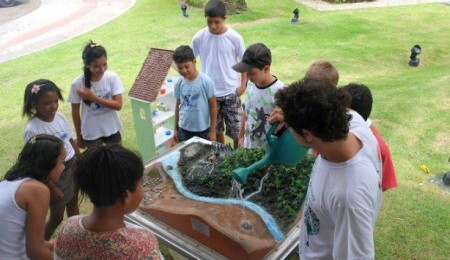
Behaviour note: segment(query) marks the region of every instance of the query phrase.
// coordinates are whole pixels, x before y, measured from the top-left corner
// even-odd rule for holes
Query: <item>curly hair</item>
[[[351,83],[342,87],[343,90],[350,94],[351,98],[351,103],[349,107],[357,112],[366,120],[368,119],[370,115],[372,110],[373,100],[372,95],[370,90],[367,86],[362,84]]]
[[[293,83],[287,87],[277,92],[276,97],[276,105],[282,109],[285,122],[301,136],[304,130],[309,130],[316,136],[324,141],[329,142],[341,139],[346,138],[349,130],[349,117],[346,112],[346,103],[348,99],[348,94],[337,88],[329,82],[310,80],[301,80]]]
[[[18,157],[16,162],[9,171],[5,174],[4,179],[10,181],[21,179],[27,177],[32,178],[38,181],[45,183],[49,180],[49,176],[52,169],[56,166],[58,158],[64,148],[62,140],[53,136],[44,134],[40,134],[33,137],[27,141]]]
[[[95,207],[104,207],[111,206],[118,202],[124,202],[127,195],[127,191],[135,192],[138,181],[142,178],[144,168],[142,160],[137,154],[117,144],[100,144],[90,147],[84,152],[76,162],[73,170],[75,182],[80,188],[82,195],[87,195]]]

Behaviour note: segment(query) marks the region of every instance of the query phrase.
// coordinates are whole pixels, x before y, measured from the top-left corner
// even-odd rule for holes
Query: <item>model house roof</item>
[[[160,89],[163,84],[168,73],[172,63],[172,59],[173,51],[164,49],[151,48],[149,53],[145,60],[143,65],[129,93],[130,97],[145,101],[152,102],[156,99]]]

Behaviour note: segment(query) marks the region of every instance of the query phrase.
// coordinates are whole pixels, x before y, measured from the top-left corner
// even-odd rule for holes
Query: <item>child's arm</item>
[[[216,97],[214,96],[208,99],[208,100],[210,111],[210,130],[208,134],[208,140],[212,141],[216,141],[216,133],[217,115],[217,104]]]
[[[16,196],[18,196],[18,201],[23,201],[24,209],[26,212],[25,233],[26,239],[26,250],[28,258],[33,259],[53,259],[53,254],[49,248],[44,238],[45,226],[45,222],[49,205],[49,190],[43,185],[35,181],[27,181],[20,186],[18,192],[16,192]]]
[[[245,93],[247,86],[247,73],[245,72],[243,73],[241,73],[241,83],[240,88],[239,86],[236,90],[236,94],[239,96],[240,96],[244,93]]]
[[[80,108],[80,103],[72,103],[71,108],[72,112],[71,112],[74,125],[76,133],[77,145],[80,148],[84,148],[84,141],[81,132],[81,127]]]
[[[244,137],[245,133],[246,117],[245,110],[244,110],[239,130],[238,141],[238,148],[242,147],[244,144]]]
[[[52,201],[59,201],[63,199],[64,198],[64,194],[61,189],[56,186],[52,181],[49,181],[46,185],[48,188],[50,192],[50,196]]]
[[[179,119],[179,113],[180,99],[177,99],[175,107],[175,117],[174,134],[173,138],[175,142],[176,143],[180,142],[179,141],[178,134],[179,129],[178,125]]]
[[[112,99],[104,99],[95,95],[95,93],[90,89],[85,87],[81,87],[76,90],[79,96],[83,99],[100,104],[101,106],[114,110],[120,111],[122,107],[122,95],[120,94],[114,95],[113,94]]]
[[[76,142],[71,138],[70,137],[69,141],[73,148],[75,152],[76,157],[79,158],[81,155],[81,153],[78,147]]]

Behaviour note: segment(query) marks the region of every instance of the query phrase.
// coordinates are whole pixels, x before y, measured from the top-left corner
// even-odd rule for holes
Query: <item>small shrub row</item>
[[[251,197],[249,200],[265,208],[274,218],[282,230],[286,232],[293,223],[299,212],[306,195],[311,171],[315,158],[307,156],[304,160],[294,166],[272,165],[265,166],[253,173],[249,175],[248,182],[241,187],[244,189],[244,198],[259,189],[263,177],[267,174],[267,179],[265,179],[261,192]],[[214,150],[212,146],[199,143],[194,143],[180,150],[181,155],[178,165],[179,170],[183,177],[183,182],[185,187],[192,192],[200,196],[219,198],[229,198],[232,181],[232,170],[241,167],[247,167],[263,158],[265,154],[263,148],[253,149],[241,149],[219,156],[213,164],[207,160],[209,154]],[[191,152],[196,150],[195,154]]]

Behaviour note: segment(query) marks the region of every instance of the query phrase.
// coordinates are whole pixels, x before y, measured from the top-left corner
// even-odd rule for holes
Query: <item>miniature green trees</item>
[[[249,200],[261,206],[274,217],[281,229],[285,232],[291,226],[299,213],[306,195],[312,166],[314,163],[314,157],[308,156],[295,166],[273,165],[265,166],[249,176],[248,182],[241,187],[245,190],[243,196],[245,198],[259,189],[263,180],[262,188],[260,192],[252,196]],[[212,145],[193,143],[194,147],[187,147],[181,150],[181,155],[178,165],[180,171],[183,177],[183,182],[186,188],[192,192],[200,196],[219,198],[229,198],[233,180],[232,175],[232,170],[239,167],[246,167],[261,159],[265,153],[263,149],[240,149],[230,154],[218,156],[216,161],[208,161],[209,156],[215,152]],[[189,157],[189,150],[196,150],[196,153]]]

